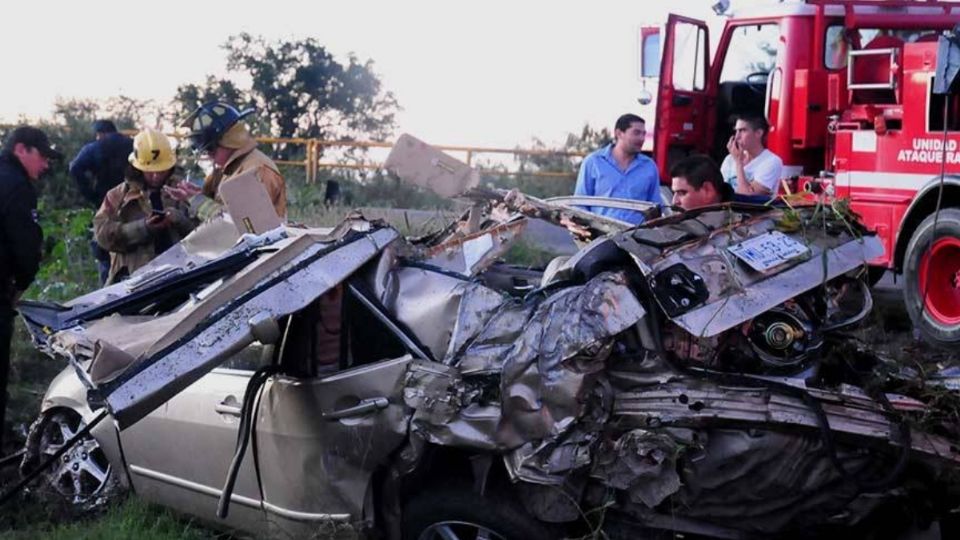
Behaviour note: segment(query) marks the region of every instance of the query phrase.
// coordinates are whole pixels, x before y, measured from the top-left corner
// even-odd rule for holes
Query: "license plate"
[[[810,249],[804,244],[778,231],[774,231],[749,239],[728,248],[729,251],[756,271],[763,272],[787,262],[805,256],[810,253]]]

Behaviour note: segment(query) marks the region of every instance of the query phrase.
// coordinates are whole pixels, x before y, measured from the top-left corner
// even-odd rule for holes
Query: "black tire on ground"
[[[478,531],[485,530],[492,534],[479,537],[493,540],[547,540],[557,537],[549,532],[548,526],[536,520],[526,512],[520,502],[494,493],[483,496],[465,489],[443,488],[419,494],[403,507],[403,540],[433,540],[446,539],[473,540],[478,537]]]
[[[960,208],[947,208],[941,210],[936,220],[936,229],[934,237],[934,215],[927,216],[914,232],[907,247],[903,266],[905,279],[903,289],[905,306],[913,324],[927,342],[940,348],[955,349],[960,343],[960,318],[958,308],[960,296],[960,268],[957,267],[960,255]],[[921,275],[924,268],[926,275]]]

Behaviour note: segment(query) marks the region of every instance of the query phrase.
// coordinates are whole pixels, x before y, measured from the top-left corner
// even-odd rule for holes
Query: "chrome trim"
[[[357,405],[343,409],[338,410],[328,413],[321,413],[321,418],[327,420],[334,420],[364,415],[387,408],[389,405],[389,400],[384,397],[375,397],[362,400]]]
[[[657,207],[657,205],[648,201],[642,201],[631,199],[616,198],[592,196],[559,196],[545,199],[545,202],[555,205],[568,206],[598,206],[606,208],[624,209],[638,211],[642,212]]]
[[[350,514],[325,514],[301,512],[282,508],[266,502],[260,502],[250,498],[232,494],[230,502],[255,509],[263,509],[278,516],[295,521],[322,522],[350,522]],[[221,490],[141,467],[130,464],[129,469],[134,474],[180,488],[217,498],[221,496]]]

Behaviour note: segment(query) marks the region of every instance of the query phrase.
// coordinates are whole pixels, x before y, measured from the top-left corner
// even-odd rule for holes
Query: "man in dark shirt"
[[[99,208],[106,193],[115,186],[123,181],[128,159],[133,151],[133,142],[131,138],[117,132],[116,126],[109,120],[98,120],[93,124],[96,140],[85,145],[78,153],[70,164],[69,171],[83,197],[95,208]],[[110,262],[109,253],[91,239],[90,245],[93,255],[98,262],[98,271],[101,285],[105,282],[109,271]]]
[[[105,193],[123,181],[123,177],[128,161],[128,157],[133,151],[133,139],[117,132],[114,122],[107,120],[99,120],[94,123],[96,140],[85,145],[70,163],[69,171],[83,197],[95,208],[99,208]]]
[[[0,449],[2,444],[6,403],[6,389],[10,360],[9,353],[15,313],[14,307],[22,294],[32,282],[39,268],[42,245],[42,232],[38,222],[37,209],[37,196],[32,182],[38,179],[48,168],[50,159],[62,159],[62,154],[51,147],[48,137],[42,130],[28,126],[19,126],[9,133],[0,153]]]

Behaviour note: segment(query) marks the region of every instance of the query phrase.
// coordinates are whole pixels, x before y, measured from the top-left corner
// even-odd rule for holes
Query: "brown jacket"
[[[204,180],[203,193],[192,198],[190,202],[190,215],[204,221],[224,211],[223,202],[219,193],[221,183],[230,181],[231,178],[251,170],[256,170],[258,178],[265,188],[279,217],[286,219],[286,189],[284,179],[273,160],[256,148],[257,142],[252,140],[249,144],[236,150],[227,161],[222,170],[214,171]]]
[[[155,247],[155,234],[146,226],[146,219],[152,215],[151,203],[142,183],[129,180],[125,181],[107,192],[101,205],[94,218],[94,232],[96,240],[101,247],[110,252],[111,262],[107,284],[114,283],[151,261],[157,255]],[[180,203],[163,193],[161,201],[164,209],[170,211],[172,224],[168,229],[171,242],[176,243],[196,226],[196,222],[188,216],[188,209],[185,203]],[[175,185],[180,180],[173,177],[167,180],[167,185]]]

